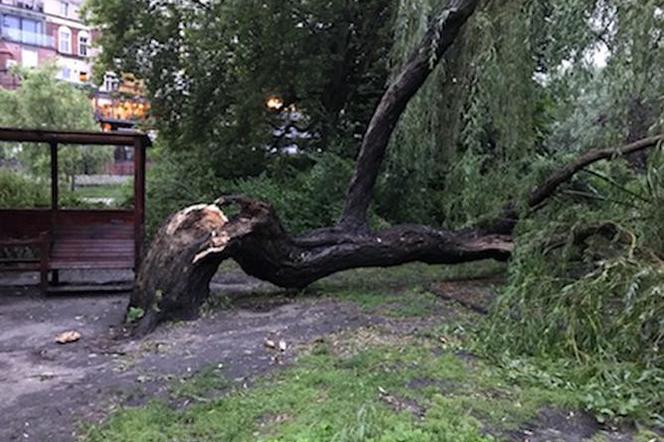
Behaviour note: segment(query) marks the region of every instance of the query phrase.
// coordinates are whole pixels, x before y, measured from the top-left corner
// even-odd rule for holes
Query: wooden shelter
[[[99,133],[91,132],[52,131],[0,128],[0,142],[21,142],[42,144],[50,149],[51,193],[51,207],[44,209],[0,209],[0,248],[20,247],[34,249],[32,256],[21,259],[0,259],[0,270],[39,271],[41,276],[41,286],[44,291],[58,291],[59,271],[73,269],[131,269],[135,271],[139,269],[144,239],[146,148],[151,145],[150,139],[144,133],[132,132]],[[129,210],[86,210],[61,208],[59,202],[58,146],[64,144],[111,146],[130,146],[134,148],[134,208]],[[48,273],[53,276],[49,285]]]

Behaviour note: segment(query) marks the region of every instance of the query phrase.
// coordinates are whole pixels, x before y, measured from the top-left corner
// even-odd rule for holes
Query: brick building
[[[105,130],[114,130],[133,127],[137,121],[144,120],[149,110],[149,105],[143,97],[142,83],[129,74],[118,75],[108,72],[99,87],[91,83],[93,62],[98,51],[91,45],[95,32],[83,22],[79,11],[84,0],[0,0],[0,87],[13,90],[19,86],[19,81],[12,73],[11,66],[18,65],[29,68],[39,66],[49,62],[55,63],[58,68],[58,78],[91,91],[90,98],[100,125]]]
[[[44,9],[44,2],[35,0],[0,0],[0,87],[13,89],[19,86],[18,80],[10,73],[11,66],[18,65],[29,67],[35,67],[57,58],[56,44],[54,36],[48,32],[49,26]]]
[[[150,108],[144,97],[142,83],[130,74],[107,73],[99,87],[92,83],[92,67],[97,51],[92,45],[95,32],[83,22],[80,12],[83,0],[0,0],[0,88],[15,89],[20,86],[19,79],[11,72],[14,65],[32,68],[48,63],[55,63],[58,69],[57,78],[89,91],[90,100],[101,129],[105,131],[114,131],[134,128],[138,122],[145,120]],[[116,148],[114,163],[107,166],[110,174],[133,174],[133,164],[130,149]]]

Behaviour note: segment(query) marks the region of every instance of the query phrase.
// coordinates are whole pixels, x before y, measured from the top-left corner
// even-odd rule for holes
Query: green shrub
[[[46,183],[32,179],[24,175],[8,170],[0,170],[0,208],[23,208],[46,207],[50,206],[50,186]]]
[[[215,177],[211,167],[206,162],[189,152],[166,153],[161,151],[159,145],[151,153],[155,161],[148,171],[146,183],[146,229],[149,237],[153,235],[168,216],[189,205],[203,203],[210,203],[224,193],[228,193],[229,187],[225,181]]]
[[[509,270],[509,281],[499,297],[479,340],[482,352],[507,360],[525,357],[548,361],[547,367],[565,366],[563,379],[587,390],[587,407],[602,417],[646,415],[664,426],[661,411],[664,407],[662,396],[654,392],[664,391],[664,254],[663,240],[664,193],[660,176],[664,163],[661,152],[652,156],[649,171],[644,178],[617,168],[595,171],[591,178],[576,183],[575,195],[587,193],[591,198],[565,197],[519,224],[516,237],[517,246]]]
[[[284,165],[284,170],[277,170],[277,163],[273,164],[272,169],[257,177],[246,178],[232,182],[217,178],[205,162],[186,154],[169,154],[162,155],[148,174],[147,209],[148,232],[153,234],[161,223],[171,214],[189,205],[201,203],[210,203],[223,194],[241,194],[269,202],[274,205],[289,232],[298,233],[309,229],[331,225],[337,220],[341,212],[346,187],[352,171],[352,163],[332,154],[324,154],[313,158],[313,165],[302,170]]]
[[[282,221],[288,230],[294,233],[298,233],[311,229],[333,225],[338,219],[341,214],[346,187],[352,173],[353,163],[332,154],[324,154],[314,158],[315,164],[310,169],[303,171],[294,171],[293,175],[280,178],[274,178],[265,174],[257,178],[241,180],[235,185],[235,192],[273,203]]]

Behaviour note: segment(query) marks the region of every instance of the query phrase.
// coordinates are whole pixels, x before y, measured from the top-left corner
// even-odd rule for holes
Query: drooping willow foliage
[[[533,23],[530,17],[533,13],[523,0],[487,3],[470,20],[459,39],[409,106],[398,127],[390,148],[385,189],[386,194],[393,199],[403,199],[408,204],[391,204],[392,207],[406,207],[408,212],[394,215],[403,218],[413,217],[413,209],[419,217],[428,218],[452,226],[466,223],[490,211],[512,196],[511,192],[487,192],[485,186],[495,187],[494,176],[509,176],[514,179],[509,186],[503,186],[503,190],[519,188],[516,179],[523,177],[523,173],[505,174],[504,164],[517,171],[522,160],[532,161],[541,129],[541,87],[533,79],[536,63],[530,41]],[[442,4],[432,0],[401,0],[398,10],[392,59],[395,68],[399,66],[422,35]]]
[[[388,218],[402,220],[418,218],[453,226],[462,225],[496,209],[528,187],[545,167],[552,167],[560,157],[590,148],[636,140],[660,129],[664,93],[661,64],[664,56],[661,41],[664,2],[660,0],[637,1],[627,0],[507,0],[485,2],[468,23],[461,37],[410,105],[400,123],[392,142],[381,197]],[[393,70],[402,63],[444,2],[432,0],[400,0],[395,21],[395,41],[392,53]]]
[[[392,141],[383,188],[383,205],[402,210],[390,216],[399,219],[426,218],[454,227],[471,222],[525,192],[547,170],[590,148],[618,145],[661,132],[664,101],[664,0],[506,0],[484,2],[465,28],[459,40],[409,106]],[[661,424],[657,410],[664,406],[653,392],[664,388],[664,362],[661,350],[664,340],[664,231],[662,225],[664,163],[660,154],[596,165],[580,175],[544,210],[526,217],[517,230],[517,249],[510,267],[509,281],[483,333],[481,349],[492,355],[533,356],[552,360],[547,367],[585,367],[560,372],[560,385],[588,389],[586,407],[601,417],[636,416]],[[395,69],[403,62],[443,2],[431,0],[399,0],[391,65]]]
[[[664,404],[658,391],[664,389],[664,362],[661,350],[664,339],[664,236],[663,223],[664,162],[660,151],[647,156],[598,164],[581,174],[543,210],[526,217],[518,227],[516,237],[517,249],[509,268],[509,280],[482,331],[480,349],[505,361],[521,375],[564,388],[583,390],[586,408],[602,418],[638,417],[661,427],[664,423],[660,412]],[[477,120],[465,119],[456,149],[464,155],[456,165],[489,153],[489,171],[481,176],[495,179],[494,196],[510,179],[491,172],[493,168],[515,175],[537,175],[537,169],[527,162],[538,158],[546,168],[590,148],[617,145],[661,132],[664,97],[664,1],[571,1],[563,2],[515,1],[513,11],[524,19],[521,37],[501,40],[523,52],[516,58],[533,62],[528,76],[512,71],[514,60],[503,66],[504,57],[486,58],[494,62],[469,92],[481,91],[480,98],[470,98],[471,108],[478,99],[485,113]],[[491,128],[498,151],[492,152],[477,143],[486,127]],[[524,368],[519,361],[534,356],[545,372]],[[510,116],[513,103],[516,109],[529,109],[530,116]],[[513,121],[512,126],[502,126],[503,118]],[[493,54],[501,54],[500,39]],[[531,103],[518,103],[525,98]]]

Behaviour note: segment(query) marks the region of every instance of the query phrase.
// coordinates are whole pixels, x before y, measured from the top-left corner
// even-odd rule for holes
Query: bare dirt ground
[[[164,394],[174,379],[189,377],[199,371],[223,363],[225,375],[239,383],[248,383],[251,378],[289,362],[297,345],[337,331],[370,323],[372,319],[363,315],[352,305],[326,300],[295,301],[278,295],[269,302],[252,303],[250,294],[259,289],[263,294],[275,290],[271,287],[238,275],[216,282],[216,289],[241,298],[237,307],[208,314],[197,321],[163,327],[144,341],[132,341],[116,338],[125,313],[127,295],[95,297],[88,296],[45,298],[31,288],[0,288],[0,441],[28,440],[58,442],[75,440],[76,425],[80,422],[100,420],[119,405],[139,404]],[[264,344],[267,337],[287,342],[289,348],[277,361]],[[83,335],[79,342],[62,346],[54,342],[55,335],[68,330],[77,330]]]
[[[43,297],[33,288],[0,288],[0,441],[32,440],[36,441],[65,442],[76,440],[81,423],[102,421],[110,412],[122,406],[143,404],[154,398],[166,397],[174,382],[215,366],[223,365],[225,375],[238,385],[250,385],[252,379],[291,362],[298,347],[330,334],[374,324],[391,327],[390,319],[365,313],[356,304],[323,298],[291,298],[273,287],[232,271],[214,281],[212,290],[232,299],[231,305],[219,298],[226,308],[213,308],[196,321],[162,327],[144,341],[133,341],[120,338],[128,295],[101,296]],[[600,430],[592,418],[581,414],[569,416],[557,411],[545,411],[538,421],[511,436],[513,440],[554,440],[547,437],[556,434],[556,440],[581,441]],[[83,337],[76,343],[61,345],[54,342],[55,335],[68,330],[78,330]],[[289,349],[279,355],[265,346],[266,338],[287,343]],[[410,332],[421,324],[399,321],[399,326],[403,332]],[[611,440],[631,440],[627,435],[616,435]],[[109,280],[119,276],[112,274],[100,276]],[[15,280],[19,283],[29,282],[24,279]]]

